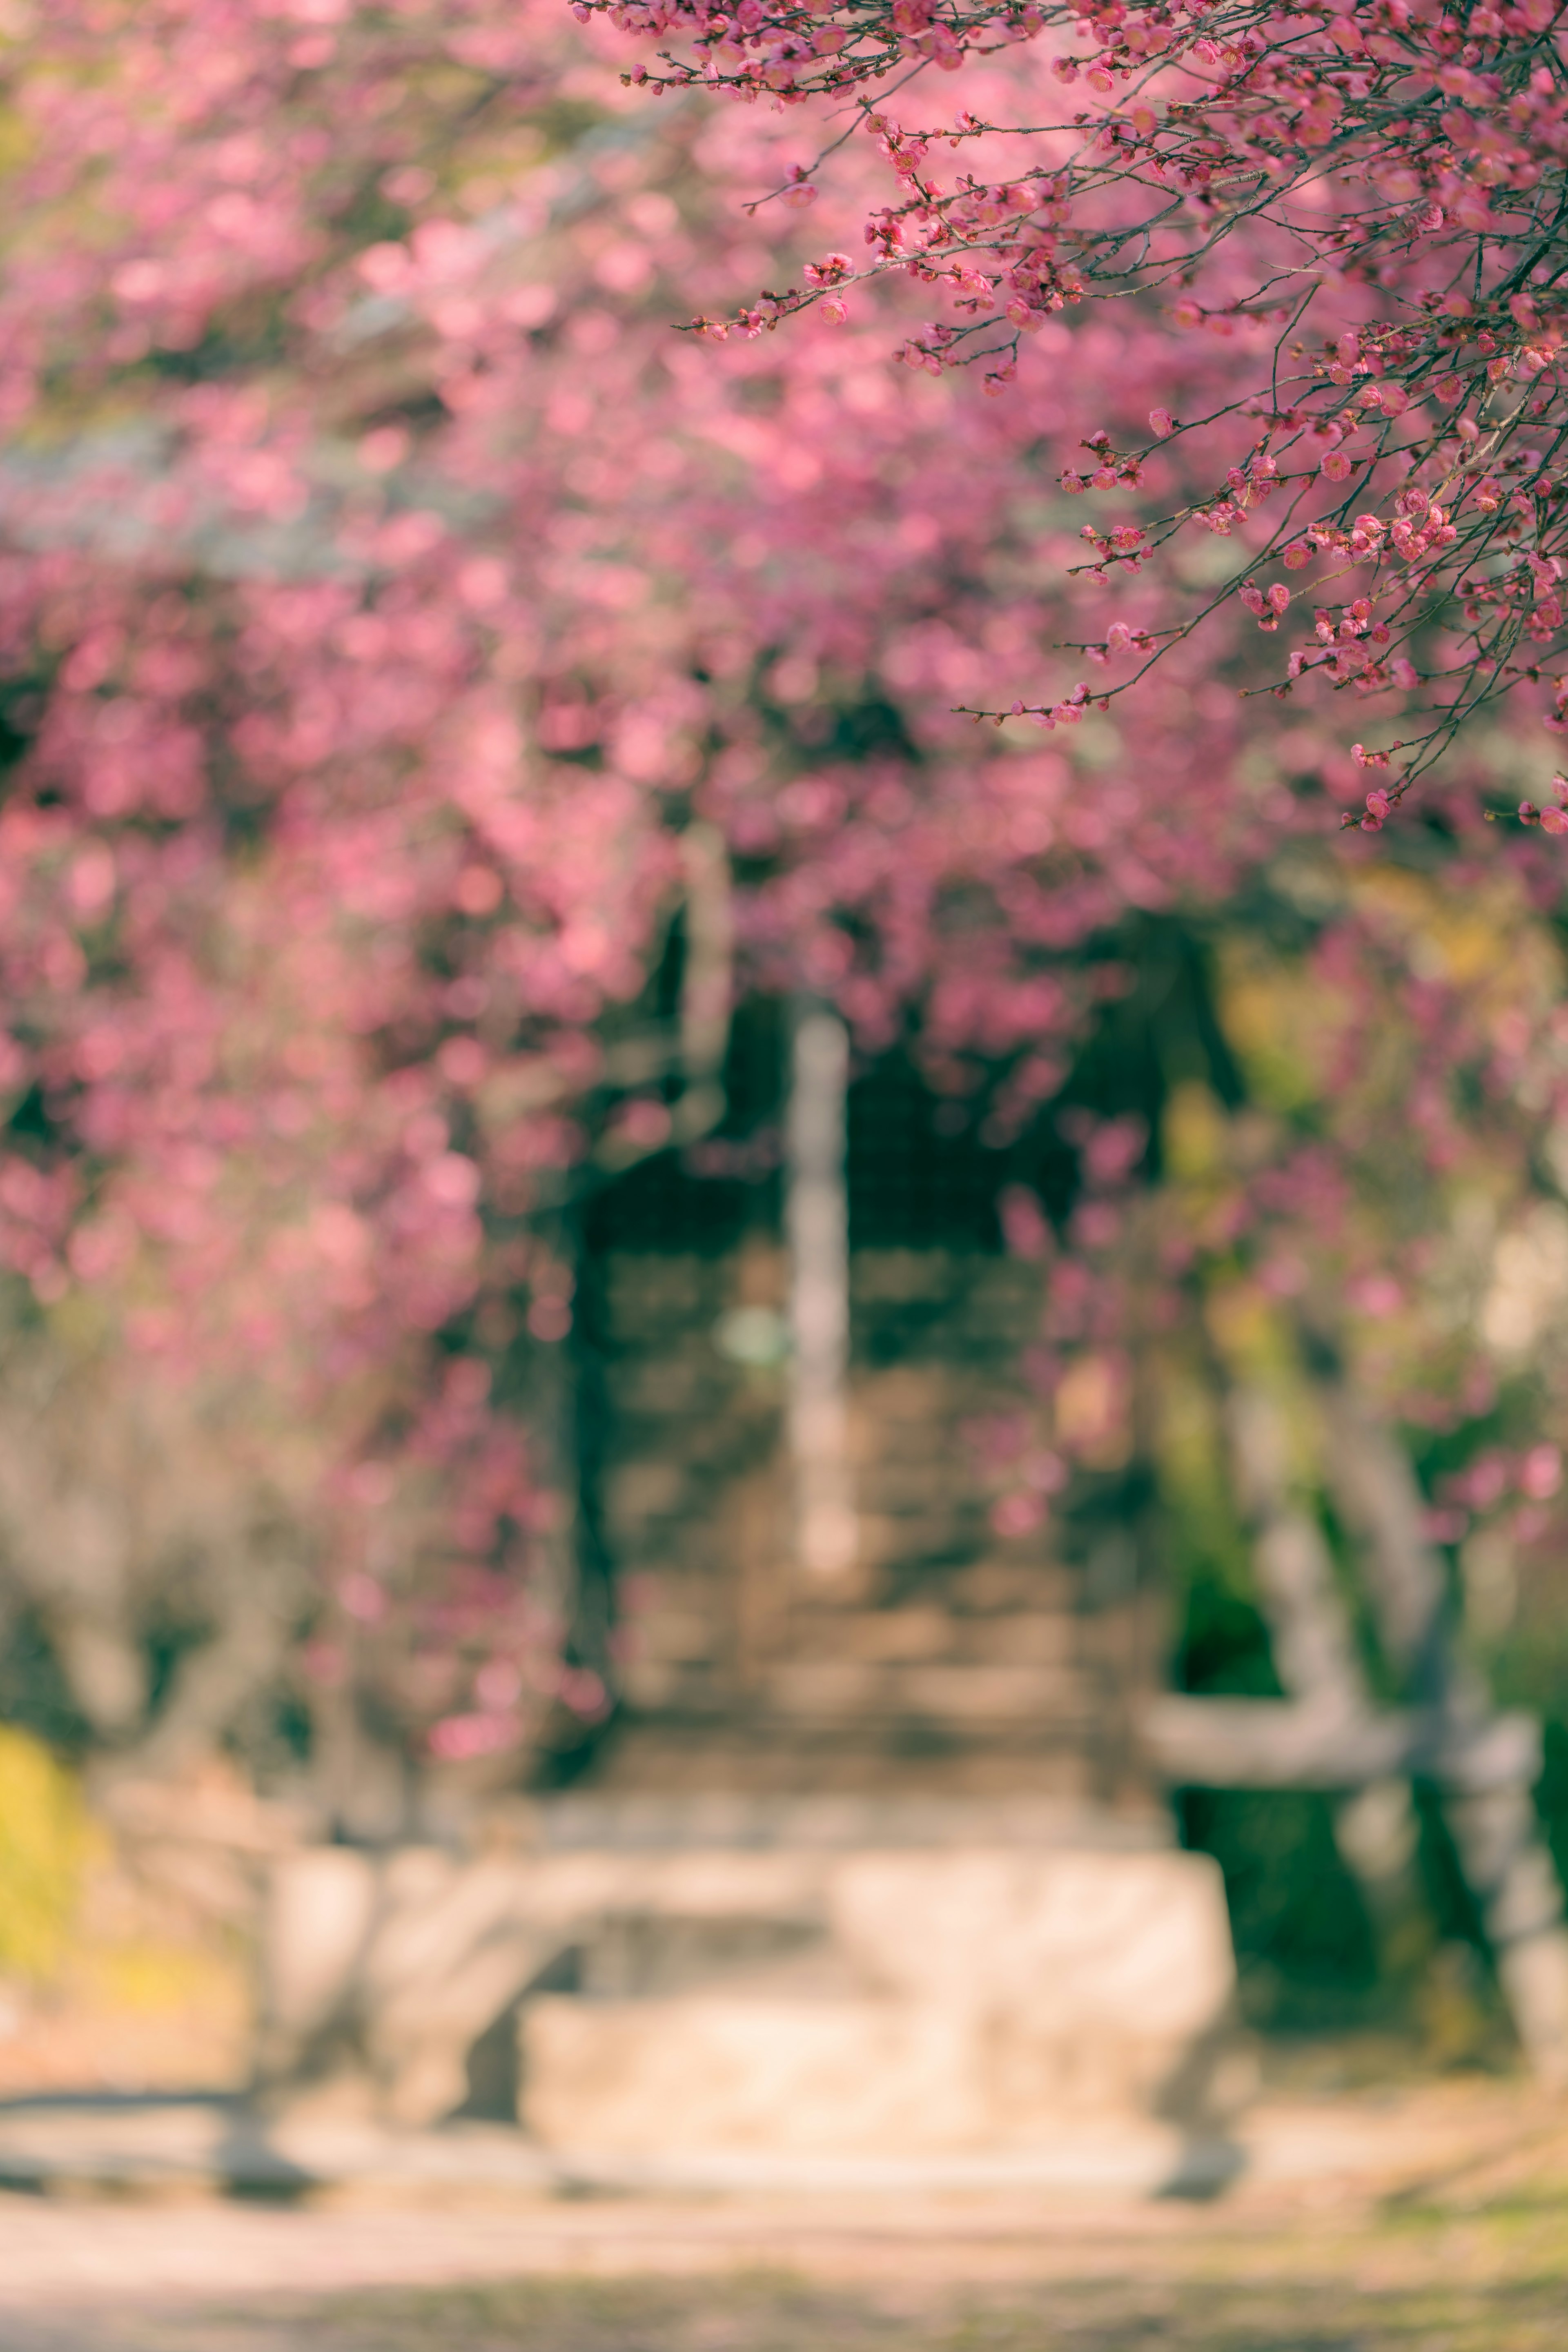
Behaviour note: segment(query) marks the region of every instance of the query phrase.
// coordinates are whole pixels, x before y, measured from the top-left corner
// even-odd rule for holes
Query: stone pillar
[[[794,1034],[786,1137],[786,1229],[790,1257],[789,1325],[792,1348],[787,1424],[794,1481],[796,1559],[806,1587],[820,1591],[842,1584],[857,1564],[858,1532],[847,1440],[848,1274],[847,1197],[845,1167],[848,1039],[843,1022],[827,1010],[813,1007],[800,1013]]]

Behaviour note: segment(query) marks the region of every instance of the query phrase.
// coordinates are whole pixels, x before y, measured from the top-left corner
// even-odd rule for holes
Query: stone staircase
[[[783,1256],[756,1247],[727,1258],[616,1255],[603,1269],[607,1444],[604,1517],[630,1607],[622,1681],[626,1710],[592,1776],[601,1788],[903,1790],[968,1797],[1019,1792],[1079,1802],[1144,1802],[1118,1755],[1121,1706],[1082,1607],[1081,1580],[1039,1534],[1000,1538],[989,1521],[994,1493],[970,1430],[986,1418],[1021,1412],[1016,1360],[1038,1309],[1032,1270],[973,1253],[861,1251],[852,1260],[851,1441],[861,1544],[855,1575],[829,1596],[804,1590],[790,1559],[789,1488],[782,1453],[783,1367],[726,1358],[726,1317],[776,1310],[783,1298]]]

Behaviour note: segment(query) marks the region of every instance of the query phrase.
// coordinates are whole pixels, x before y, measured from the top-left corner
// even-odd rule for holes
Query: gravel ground
[[[1171,2235],[1120,2232],[1104,2219],[1015,2279],[988,2278],[983,2248],[953,2239],[947,2279],[885,2243],[858,2280],[806,2258],[782,2268],[731,2260],[674,2273],[667,2263],[606,2276],[587,2259],[604,2245],[558,2246],[573,2267],[530,2276],[474,2275],[518,2266],[521,2250],[504,2231],[446,2230],[409,2216],[358,2217],[350,2232],[245,2235],[244,2259],[267,2256],[271,2283],[249,2293],[240,2279],[191,2300],[163,2295],[7,2313],[1,2339],[9,2352],[1557,2352],[1568,2332],[1568,2237],[1561,2208],[1457,2218],[1439,2215],[1239,2236],[1190,2217]],[[411,2228],[468,2275],[461,2284],[314,2289],[361,2261],[390,2281]],[[216,2266],[234,2234],[202,2219],[194,2224]]]
[[[301,2208],[0,2197],[0,2352],[1558,2352],[1568,2341],[1568,2107],[1518,2095],[1458,2091],[1412,2100],[1338,2101],[1311,2112],[1365,2159],[1290,2172],[1291,2137],[1280,2127],[1274,2164],[1215,2204],[1031,2197],[936,2200],[503,2200],[412,2206],[366,2200]]]

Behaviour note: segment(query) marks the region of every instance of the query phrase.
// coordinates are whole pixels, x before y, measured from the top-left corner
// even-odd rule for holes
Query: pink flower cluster
[[[980,154],[994,109],[1065,87],[1038,46],[1039,10],[860,12],[623,10],[627,28],[697,41],[710,87],[759,89],[787,104],[658,106],[622,82],[626,33],[537,0],[398,0],[393,7],[160,0],[119,14],[107,56],[101,0],[59,0],[5,68],[27,140],[7,185],[26,226],[0,298],[0,716],[9,775],[0,822],[0,1262],[47,1315],[86,1295],[162,1377],[255,1381],[311,1455],[332,1545],[317,1666],[374,1654],[394,1703],[455,1756],[500,1752],[547,1703],[594,1716],[605,1695],[560,1661],[558,1393],[577,1310],[570,1232],[580,1202],[646,1152],[674,1147],[731,1174],[772,1166],[777,1137],[721,1131],[723,1026],[736,994],[807,990],[836,1001],[868,1055],[912,1034],[928,1083],[1001,1151],[1037,1120],[1119,980],[1104,940],[1180,911],[1222,907],[1364,781],[1326,702],[1281,710],[1264,639],[1311,610],[1313,680],[1360,694],[1428,691],[1448,623],[1404,652],[1398,581],[1459,561],[1486,645],[1551,626],[1557,560],[1520,502],[1543,489],[1486,403],[1551,395],[1551,369],[1478,388],[1437,449],[1465,488],[1427,487],[1408,408],[1358,394],[1399,370],[1375,276],[1352,282],[1363,323],[1316,349],[1296,426],[1246,413],[1264,338],[1243,282],[1268,226],[1218,236],[1236,184],[1205,101],[1180,136],[1126,75],[1200,73],[1238,106],[1258,58],[1225,17],[1095,11],[1067,86],[1089,112],[1036,173],[999,159],[949,193],[928,193],[939,141],[882,124],[835,163],[849,204],[882,224],[868,266],[797,246],[825,205],[745,211],[735,195],[789,177],[809,96],[875,53],[900,69],[964,54],[958,151]],[[1011,1517],[1043,1509],[1056,1463],[1109,1457],[1126,1426],[1139,1287],[1116,1261],[1132,1226],[1132,1129],[1073,1140],[1090,1179],[1066,1236],[1020,1193],[1004,1204],[1010,1239],[1053,1266],[1032,1381],[1072,1439],[1026,1450]],[[1387,1271],[1357,1205],[1363,1099],[1329,1073],[1314,1097],[1331,1140],[1271,1129],[1240,1192],[1191,1208],[1204,1250],[1249,1252],[1283,1294],[1314,1249],[1340,1279]],[[1323,931],[1321,999],[1350,1007],[1334,1034],[1416,1034],[1409,1132],[1430,1159],[1458,1150],[1448,1076],[1548,1105],[1532,1009],[1519,1051],[1467,1046],[1414,958],[1391,976],[1376,907],[1345,898]],[[1069,246],[1085,170],[1139,250],[1127,171],[1177,142],[1182,213],[1236,298],[1173,338],[1150,289],[1101,304],[1103,247]],[[1211,620],[1201,644],[1154,562],[1166,525],[1126,503],[1163,486],[1243,560],[1235,581],[1200,564]],[[1549,892],[1555,807],[1511,841],[1521,891]],[[766,331],[868,275],[879,279],[827,332]],[[1319,460],[1342,450],[1359,468],[1353,515],[1320,507]],[[1447,369],[1488,373],[1469,317],[1437,312]],[[952,364],[993,334],[1005,399]],[[719,351],[669,331],[692,308],[731,329]],[[1473,509],[1510,553],[1483,564],[1460,521]],[[1348,835],[1320,852],[1342,880],[1373,846]],[[1265,566],[1276,544],[1285,571],[1322,567],[1297,604]],[[1131,103],[1112,146],[1097,72]],[[1146,1259],[1173,1296],[1192,1258]],[[1075,447],[1089,509],[1057,487]],[[1544,294],[1528,348],[1555,348]],[[921,323],[935,283],[955,318]]]
[[[1163,548],[1184,523],[1250,541],[1237,590],[1266,562],[1322,563],[1324,585],[1355,565],[1371,571],[1391,656],[1366,664],[1290,661],[1278,688],[1288,697],[1310,670],[1333,687],[1393,696],[1412,716],[1400,746],[1406,778],[1420,774],[1502,693],[1541,683],[1564,619],[1554,588],[1568,544],[1561,275],[1537,228],[1568,158],[1568,86],[1554,0],[1454,14],[1398,0],[1258,9],[1248,0],[979,5],[973,0],[857,0],[853,7],[773,0],[630,12],[615,0],[584,0],[619,26],[659,36],[659,63],[635,78],[658,93],[700,87],[751,103],[853,106],[898,185],[868,216],[862,279],[896,273],[949,292],[954,317],[927,322],[900,355],[931,374],[977,361],[996,395],[1016,382],[1025,343],[1063,305],[1113,300],[1145,331],[1198,338],[1210,347],[1209,382],[1180,426],[1165,402],[1150,413],[1157,445],[1189,437],[1189,467],[1146,481],[1177,499],[1142,520],[1140,560]],[[914,129],[887,110],[925,61],[964,75],[965,108]],[[1106,448],[1091,476],[1064,475],[1068,490],[1143,488],[1150,447]],[[829,171],[847,135],[834,130],[813,164],[794,163],[783,200],[796,202]],[[823,299],[811,275],[770,300],[765,325]],[[1163,647],[1201,624],[1212,603],[1178,594]],[[944,148],[964,158],[953,176],[938,169]]]

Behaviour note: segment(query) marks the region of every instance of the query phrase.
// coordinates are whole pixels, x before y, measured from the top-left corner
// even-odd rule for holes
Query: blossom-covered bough
[[[1360,824],[1373,830],[1468,724],[1518,686],[1542,690],[1549,727],[1567,725],[1563,596],[1565,531],[1563,166],[1568,137],[1563,13],[1550,0],[1444,8],[1432,0],[1338,0],[1287,8],[1228,0],[983,8],[923,0],[717,7],[576,1],[661,44],[630,79],[657,92],[702,86],[747,102],[829,101],[879,142],[896,192],[866,220],[864,258],[834,254],[728,320],[695,321],[705,335],[755,334],[813,305],[837,318],[854,284],[899,270],[944,295],[950,315],[908,338],[902,356],[933,372],[977,362],[998,394],[1016,376],[1027,338],[1064,305],[1128,302],[1127,331],[1223,338],[1229,346],[1198,415],[1152,411],[1149,436],[1117,446],[1102,428],[1086,433],[1087,461],[1062,476],[1068,491],[1147,492],[1145,507],[1084,526],[1095,573],[1133,572],[1195,530],[1237,541],[1234,564],[1152,629],[1113,632],[1089,650],[1136,666],[1094,698],[1115,698],[1222,600],[1237,595],[1264,631],[1299,639],[1266,691],[1288,698],[1303,679],[1370,704],[1355,758],[1381,777]],[[986,102],[939,111],[929,78],[1046,42],[1058,105],[1032,117]],[[1170,475],[1154,453],[1185,436],[1198,443],[1179,504],[1157,510]],[[1082,682],[1057,698],[987,714],[1070,724],[1089,691]],[[809,201],[830,143],[774,194],[786,205]],[[1568,831],[1562,806],[1524,803],[1524,822]]]

